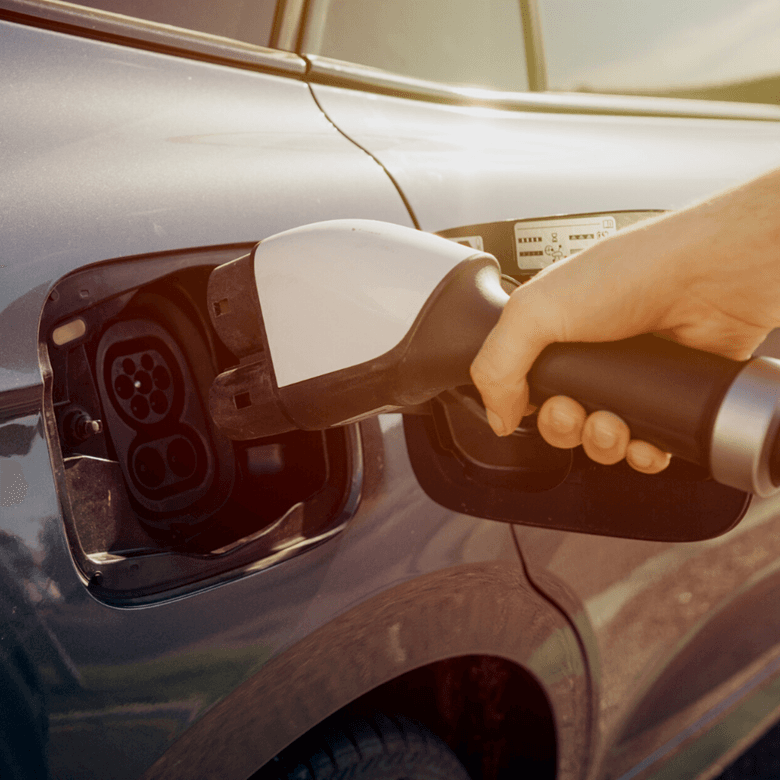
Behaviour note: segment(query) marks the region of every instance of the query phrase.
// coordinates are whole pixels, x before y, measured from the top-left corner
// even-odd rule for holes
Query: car
[[[397,2],[302,0],[197,4],[104,0],[78,5],[57,0],[0,0],[2,80],[0,331],[0,774],[5,778],[328,778],[556,778],[560,780],[712,777],[780,717],[779,503],[712,482],[704,469],[678,462],[654,478],[588,463],[580,453],[550,455],[530,425],[502,443],[479,420],[469,388],[339,424],[239,430],[231,437],[209,401],[220,378],[243,366],[255,379],[230,397],[237,413],[253,407],[253,388],[276,380],[266,362],[278,336],[246,346],[251,306],[222,333],[215,320],[253,289],[240,274],[229,296],[210,296],[219,268],[236,268],[280,234],[332,221],[365,220],[447,238],[466,256],[486,249],[516,285],[547,264],[616,231],[780,164],[780,107],[751,101],[770,67],[739,73],[720,55],[713,83],[740,82],[731,92],[649,82],[646,73],[667,73],[671,55],[725,39],[690,31],[774,30],[752,5],[712,4],[712,19],[693,16],[656,68],[645,56],[644,82],[633,71],[571,65],[586,31],[603,64],[613,45],[630,54],[632,34],[594,37],[615,21],[584,4]],[[369,251],[349,256],[349,273],[382,272],[385,309],[408,301],[408,280],[423,261],[396,267]],[[278,266],[279,276],[332,297],[345,289],[329,282],[314,245]],[[630,14],[625,28],[669,30],[662,3],[657,17]],[[303,349],[313,343],[291,314],[283,336]],[[773,333],[761,353],[780,357],[780,339]],[[636,34],[646,53],[659,47]]]

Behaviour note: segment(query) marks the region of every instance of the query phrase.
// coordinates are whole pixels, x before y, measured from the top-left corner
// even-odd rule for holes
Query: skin
[[[498,435],[509,435],[533,408],[528,405],[527,373],[542,349],[553,342],[593,342],[617,340],[644,333],[656,333],[689,346],[739,360],[747,359],[772,329],[780,325],[780,169],[687,208],[646,222],[622,232],[542,271],[512,294],[498,322],[472,363],[471,376],[482,396],[491,426]],[[670,456],[644,441],[632,440],[628,426],[616,415],[602,410],[587,416],[582,406],[570,397],[558,396],[547,400],[539,410],[538,427],[543,437],[553,446],[567,448],[582,445],[587,455],[600,464],[614,464],[625,458],[633,468],[644,473],[658,473],[668,465]]]

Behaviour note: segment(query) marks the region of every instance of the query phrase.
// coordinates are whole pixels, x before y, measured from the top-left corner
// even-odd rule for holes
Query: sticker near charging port
[[[517,222],[514,227],[516,260],[519,269],[526,272],[540,270],[554,262],[583,250],[599,240],[616,233],[616,222],[613,216],[601,215],[594,217],[564,218]]]

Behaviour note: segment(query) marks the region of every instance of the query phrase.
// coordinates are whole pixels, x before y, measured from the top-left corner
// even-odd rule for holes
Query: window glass
[[[631,2],[627,0],[594,0],[575,2],[568,0],[538,0],[547,69],[548,88],[554,90],[663,95],[681,97],[780,103],[780,2],[769,0],[657,0],[651,2]]]
[[[477,86],[492,89],[519,91],[528,89],[519,0],[322,0],[312,4],[304,42],[305,52],[371,66],[408,76],[452,84]]]
[[[217,3],[193,0],[83,0],[82,5],[146,20],[213,34],[259,45],[268,46],[272,29],[276,0],[221,0]]]

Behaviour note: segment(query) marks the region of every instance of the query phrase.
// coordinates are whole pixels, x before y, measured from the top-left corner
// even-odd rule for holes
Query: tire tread
[[[285,752],[276,765],[278,780],[469,780],[469,776],[451,749],[423,725],[404,716],[390,717],[382,713],[374,713],[371,717],[354,719],[349,721],[332,721],[308,735]],[[294,749],[295,758],[288,752]]]

